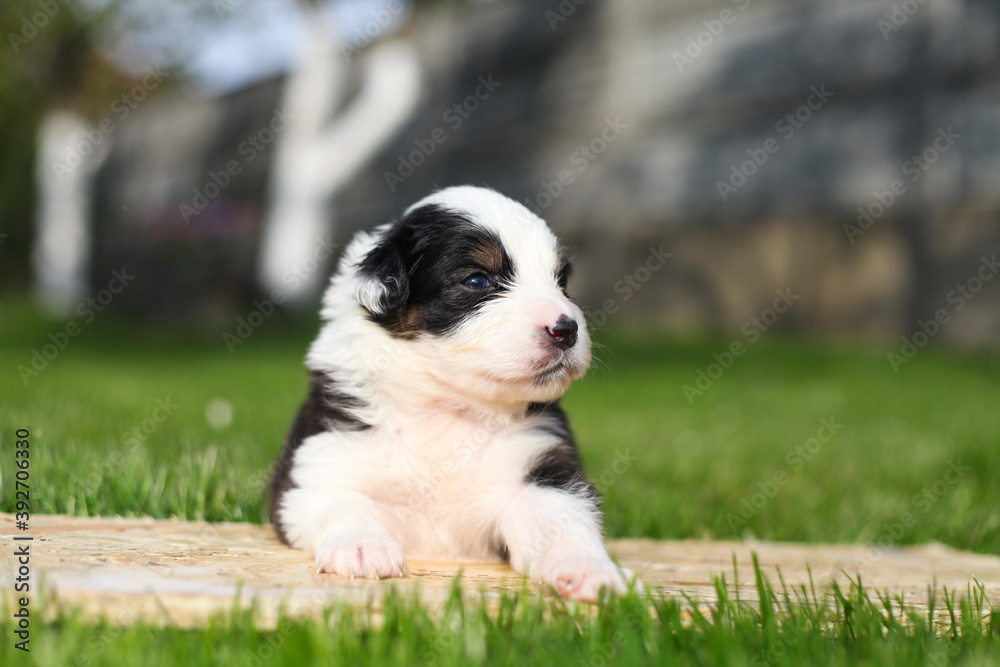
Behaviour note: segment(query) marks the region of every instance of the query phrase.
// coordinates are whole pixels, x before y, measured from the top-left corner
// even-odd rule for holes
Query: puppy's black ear
[[[410,231],[397,221],[386,229],[379,240],[358,265],[358,279],[354,293],[355,299],[378,320],[390,317],[405,308],[409,295],[409,276],[404,254],[409,251],[406,239]]]

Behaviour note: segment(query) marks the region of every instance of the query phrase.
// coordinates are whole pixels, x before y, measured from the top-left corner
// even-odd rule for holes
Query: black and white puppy
[[[615,566],[604,548],[595,493],[584,476],[567,420],[557,401],[572,381],[584,375],[591,361],[591,345],[582,312],[566,295],[570,264],[545,222],[521,205],[487,188],[457,187],[441,190],[412,206],[401,219],[356,237],[349,246],[323,300],[323,328],[307,355],[312,387],[274,468],[270,517],[282,540],[313,555],[319,572],[374,578],[403,576],[405,557],[439,560],[508,559],[514,570],[555,587],[563,596],[594,601],[602,588],[623,592],[632,574]]]

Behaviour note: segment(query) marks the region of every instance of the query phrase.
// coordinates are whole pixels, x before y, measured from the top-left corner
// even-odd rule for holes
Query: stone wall
[[[648,245],[664,243],[674,259],[616,315],[675,328],[737,328],[779,288],[800,289],[804,300],[781,325],[791,330],[884,337],[906,334],[946,303],[949,292],[975,275],[981,260],[1000,250],[996,177],[1000,169],[1000,9],[992,3],[955,0],[931,3],[869,2],[596,2],[581,3],[518,3],[424,16],[413,30],[438,75],[430,83],[423,113],[340,201],[341,221],[386,219],[431,188],[462,182],[487,183],[537,208],[580,253],[582,276],[575,286],[582,300],[595,306],[616,295],[615,282],[639,265]],[[989,344],[1000,331],[1000,287],[987,284],[942,331],[942,340],[971,344]],[[475,93],[480,76],[492,76],[501,86],[453,128],[444,123],[448,108]],[[446,128],[447,140],[428,156],[413,153],[436,126]],[[385,177],[420,159],[403,181],[388,184]]]
[[[737,330],[781,288],[802,292],[802,299],[779,324],[787,330],[898,339],[943,307],[951,317],[939,340],[969,345],[991,344],[1000,332],[1000,281],[988,282],[959,308],[948,295],[975,278],[982,262],[1000,249],[1000,5],[984,0],[825,0],[662,0],[547,0],[423,7],[404,33],[417,43],[428,74],[420,110],[394,141],[334,201],[333,234],[342,243],[356,230],[386,221],[434,188],[462,183],[487,184],[535,208],[579,254],[580,271],[572,287],[582,302],[596,308],[609,298],[622,298],[618,321],[641,321],[671,328]],[[158,197],[175,207],[208,171],[234,141],[218,141],[189,168],[160,169],[183,131],[161,146],[149,132],[155,110],[135,120],[137,139],[109,162],[116,171],[108,183],[107,209],[123,218],[120,185],[158,173],[162,191],[127,202],[132,212]],[[218,131],[247,132],[271,111],[281,82],[272,82],[213,103],[213,111],[188,111]],[[662,245],[674,256],[626,301],[614,286],[643,262],[649,247]],[[226,193],[247,204],[251,229],[263,198],[265,153],[249,175]],[[197,145],[207,134],[203,127],[188,138]]]

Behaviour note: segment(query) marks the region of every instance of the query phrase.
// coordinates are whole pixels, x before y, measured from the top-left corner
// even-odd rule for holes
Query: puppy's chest
[[[379,434],[378,450],[382,453],[381,472],[369,492],[379,500],[417,510],[431,511],[435,506],[443,504],[451,506],[458,497],[473,503],[476,497],[498,487],[513,485],[523,478],[528,461],[535,455],[533,446],[525,446],[523,429],[518,424],[497,426],[460,419],[424,418],[390,425]]]

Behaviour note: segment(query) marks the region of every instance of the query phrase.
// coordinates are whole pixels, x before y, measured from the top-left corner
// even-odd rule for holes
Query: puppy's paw
[[[317,572],[333,573],[353,578],[358,577],[379,579],[393,577],[402,577],[404,572],[404,557],[400,544],[387,535],[375,532],[357,532],[346,534],[337,534],[326,539],[317,551],[316,560]]]
[[[641,592],[642,586],[630,569],[620,568],[607,558],[584,556],[562,558],[543,572],[542,581],[551,585],[564,597],[585,602],[597,602],[602,591],[623,594],[628,590],[628,584],[635,579],[635,588]]]

